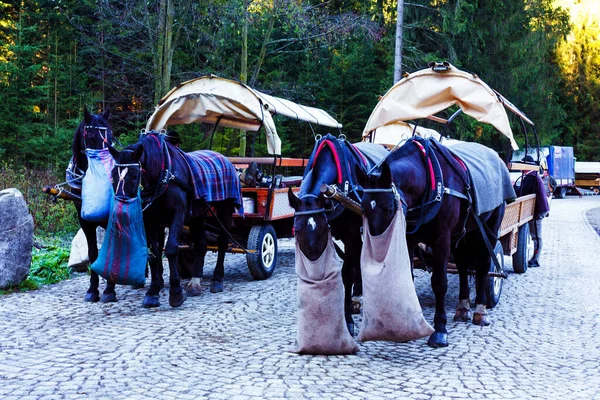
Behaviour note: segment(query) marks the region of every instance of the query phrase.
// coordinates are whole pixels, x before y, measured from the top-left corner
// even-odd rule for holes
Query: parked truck
[[[531,156],[535,162],[543,168],[548,170],[549,174],[555,178],[558,184],[554,191],[554,198],[564,199],[568,192],[572,192],[580,194],[575,184],[575,159],[572,147],[568,146],[551,146],[540,148],[538,153],[538,149],[528,149],[527,154]],[[514,152],[511,158],[513,162],[517,162],[522,161],[525,157],[524,150]]]

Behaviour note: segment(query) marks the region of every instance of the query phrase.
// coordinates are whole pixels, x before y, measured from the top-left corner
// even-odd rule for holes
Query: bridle
[[[310,215],[325,214],[332,210],[330,210],[323,208],[319,208],[314,210],[296,211],[293,216],[305,216]],[[319,197],[313,194],[306,194],[299,198],[299,200],[301,200],[310,197],[316,198]]]
[[[113,165],[117,168],[118,176],[118,181],[117,185],[115,189],[115,197],[120,200],[132,200],[125,192],[125,178],[129,172],[129,168],[135,168],[142,172],[141,163],[129,163],[127,164],[117,164]],[[136,187],[141,187],[141,174],[139,172]],[[118,194],[120,189],[122,193],[122,196]]]
[[[112,131],[109,127],[101,126],[88,125],[84,125],[83,134],[83,145],[84,150],[87,149],[86,137],[89,130],[97,130],[102,140],[102,150],[107,149],[110,144],[108,140],[112,135]]]

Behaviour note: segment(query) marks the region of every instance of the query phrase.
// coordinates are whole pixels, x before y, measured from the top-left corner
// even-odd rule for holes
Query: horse
[[[467,166],[446,148],[433,139],[423,139],[415,137],[390,154],[380,167],[379,173],[364,174],[361,170],[357,170],[357,177],[363,189],[361,204],[372,235],[382,234],[390,224],[396,212],[400,210],[406,214],[407,228],[406,239],[412,264],[415,247],[421,242],[433,250],[428,265],[432,270],[431,283],[435,298],[434,333],[428,338],[428,345],[435,348],[448,346],[448,333],[446,327],[445,297],[447,290],[447,265],[450,255],[454,258],[459,274],[459,302],[454,319],[460,321],[472,320],[474,324],[483,326],[491,324],[486,309],[486,283],[491,259],[485,237],[494,249],[505,208],[505,202],[478,216],[472,206],[471,185]],[[472,317],[470,308],[468,274],[469,269],[474,269],[476,277],[476,307]],[[507,170],[500,172],[504,180],[509,172],[496,154],[499,164],[494,168]],[[497,178],[490,175],[490,181]],[[476,219],[480,220],[480,227]]]
[[[295,210],[294,231],[301,250],[309,260],[316,261],[326,248],[329,229],[335,239],[341,240],[344,245],[344,254],[336,245],[336,249],[343,260],[342,272],[345,294],[344,306],[346,322],[350,333],[354,334],[354,323],[352,317],[352,297],[362,295],[362,285],[360,271],[360,257],[362,246],[361,230],[362,218],[339,203],[325,198],[320,189],[323,184],[336,185],[354,201],[359,202],[360,198],[356,189],[355,169],[367,171],[388,154],[387,150],[381,145],[369,143],[351,144],[343,138],[337,138],[329,134],[317,141],[308,162],[298,197],[289,189],[288,194],[290,206]]]
[[[109,107],[101,114],[92,115],[84,106],[84,118],[75,131],[72,147],[72,158],[67,171],[68,182],[75,194],[80,195],[82,188],[82,176],[88,171],[88,161],[85,150],[107,150],[114,138],[108,119],[110,114]],[[74,202],[77,211],[79,224],[85,235],[88,249],[88,257],[91,265],[97,258],[98,254],[96,230],[98,226],[106,228],[107,220],[99,221],[91,221],[82,217],[82,209],[84,198],[81,202]],[[90,284],[85,297],[85,302],[116,302],[115,283],[107,281],[105,290],[100,298],[99,291],[99,275],[91,270],[90,275]]]
[[[110,152],[117,161],[112,172],[114,190],[116,195],[132,198],[140,193],[144,205],[143,218],[149,252],[149,262],[151,274],[151,283],[142,303],[143,308],[160,307],[160,291],[162,287],[162,259],[164,227],[169,227],[169,232],[164,251],[168,260],[170,273],[169,304],[173,307],[180,307],[188,296],[200,296],[207,242],[204,222],[207,217],[216,216],[220,222],[218,237],[218,256],[210,289],[211,293],[223,292],[224,260],[229,241],[227,233],[232,224],[232,217],[236,207],[241,210],[241,189],[234,167],[226,158],[217,153],[207,150],[185,153],[173,144],[165,140],[165,135],[152,131],[142,134],[138,142],[119,151],[111,147]],[[184,224],[188,226],[193,243],[194,258],[191,268],[191,278],[185,289],[181,286],[181,278],[177,267],[178,263],[179,243],[183,241]],[[217,167],[207,181],[198,182],[192,173],[194,160],[199,158]],[[208,197],[199,197],[197,193],[208,193]],[[224,182],[229,182],[230,188]]]

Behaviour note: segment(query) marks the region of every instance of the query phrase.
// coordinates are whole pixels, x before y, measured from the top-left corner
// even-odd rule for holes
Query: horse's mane
[[[141,145],[144,153],[143,157],[144,161],[144,168],[150,176],[158,176],[162,173],[163,167],[163,159],[162,146],[167,146],[167,142],[161,139],[158,133],[154,132],[150,132],[140,138],[138,142],[127,147],[126,149],[133,150],[137,149]]]

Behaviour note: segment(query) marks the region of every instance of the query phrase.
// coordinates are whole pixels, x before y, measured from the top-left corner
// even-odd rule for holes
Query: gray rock
[[[15,188],[11,188],[0,191],[0,289],[5,289],[13,285],[17,285],[24,280],[29,273],[32,255],[33,237],[33,230],[34,226],[32,216],[29,214],[27,205],[20,191]]]
[[[69,267],[78,272],[86,272],[89,264],[88,249],[87,242],[83,230],[79,229],[76,235],[72,241],[70,255],[68,265]],[[100,250],[105,234],[105,230],[101,227],[97,227],[96,231],[97,239],[97,246]]]

